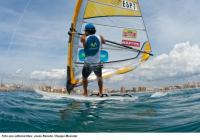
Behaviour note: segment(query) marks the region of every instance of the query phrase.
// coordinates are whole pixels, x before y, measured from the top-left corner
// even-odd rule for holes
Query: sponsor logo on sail
[[[133,39],[137,38],[137,31],[136,30],[128,29],[124,29],[123,32],[123,37],[126,38],[133,38]]]
[[[122,40],[122,44],[128,46],[136,47],[140,47],[140,42],[128,40]]]
[[[135,3],[131,1],[126,0],[122,0],[122,8],[124,8],[136,11],[138,10],[138,7],[137,3]]]
[[[109,52],[105,50],[101,50],[100,56],[100,60],[103,62],[108,62],[109,60]],[[84,49],[79,49],[79,50],[78,54],[79,62],[84,62],[86,56],[85,53]]]

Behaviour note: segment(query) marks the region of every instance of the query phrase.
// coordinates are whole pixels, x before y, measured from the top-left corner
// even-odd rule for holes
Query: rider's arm
[[[104,40],[103,36],[99,36],[101,37],[101,43],[104,44],[106,43],[105,38]]]
[[[83,45],[84,48],[85,46],[86,35],[82,35],[81,37],[81,41]]]

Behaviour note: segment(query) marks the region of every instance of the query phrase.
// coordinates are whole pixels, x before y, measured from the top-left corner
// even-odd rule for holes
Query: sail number
[[[123,0],[122,3],[122,7],[128,9],[136,11],[138,10],[137,4],[133,2],[131,2],[127,0]]]

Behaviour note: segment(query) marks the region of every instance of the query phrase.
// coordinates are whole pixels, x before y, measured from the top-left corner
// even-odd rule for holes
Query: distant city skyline
[[[66,76],[67,42],[68,40],[67,31],[70,26],[72,16],[75,4],[75,0],[19,0],[9,0],[3,1],[0,1],[0,32],[1,30],[0,38],[0,75],[1,79],[8,79],[16,81],[19,79],[23,79],[37,81],[44,81],[57,80],[64,85]],[[123,85],[155,85],[175,83],[186,81],[198,81],[200,77],[200,49],[199,45],[200,41],[197,35],[199,34],[200,30],[199,0],[189,0],[191,1],[181,0],[177,1],[171,0],[166,1],[150,0],[140,0],[140,4],[152,47],[155,56],[149,62],[130,74],[114,77],[106,82],[109,85],[125,83],[122,81],[130,81]]]

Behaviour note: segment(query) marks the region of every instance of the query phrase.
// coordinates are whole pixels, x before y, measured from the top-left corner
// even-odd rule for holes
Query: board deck
[[[128,101],[134,101],[139,97],[137,97],[133,95],[117,93],[118,94],[104,94],[104,97],[95,96],[94,94],[89,94],[87,97],[80,94],[72,93],[71,94],[63,93],[48,92],[42,91],[38,89],[35,89],[35,92],[46,97],[59,98],[66,98],[74,100],[85,101],[100,101],[111,100]]]

